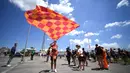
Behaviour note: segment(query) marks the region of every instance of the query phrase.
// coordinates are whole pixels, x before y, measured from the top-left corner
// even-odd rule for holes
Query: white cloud
[[[47,38],[48,41],[52,39]]]
[[[113,39],[119,39],[123,36],[121,34],[117,34],[115,35],[114,35],[110,38]]]
[[[85,40],[84,38],[82,42],[85,43],[90,44],[91,43],[91,39],[85,38]]]
[[[43,0],[9,0],[10,2],[18,6],[21,10],[26,11],[32,9],[34,9],[36,5],[40,5],[45,7],[49,6],[48,7],[61,13],[63,13],[67,14],[71,13],[74,9],[75,8],[71,7],[71,2],[70,4],[69,0],[59,0],[60,3],[58,4],[47,4],[49,3]]]
[[[96,39],[95,42],[98,43],[100,42],[99,39]]]
[[[49,3],[47,1],[41,0],[36,0],[36,4],[41,6],[48,7],[49,7]]]
[[[76,39],[70,39],[70,43],[73,44],[77,45],[77,44],[82,46],[83,47],[86,45],[91,43],[91,39],[86,38],[82,40]]]
[[[120,47],[118,43],[114,42],[115,43],[107,43],[97,44],[100,46],[104,47],[106,49],[115,48],[119,48]],[[90,49],[87,50],[91,51],[89,50],[94,50],[95,49],[95,45],[91,45],[90,43]]]
[[[93,49],[94,50],[95,49],[95,45],[90,45],[90,49],[91,47],[90,51],[91,50]]]
[[[75,21],[75,18],[73,17],[71,18],[70,19],[70,20]]]
[[[59,0],[60,2],[60,4],[50,4],[50,6],[49,7],[53,10],[55,10],[61,13],[63,13],[67,14],[71,13],[74,9],[75,8],[71,7],[71,2],[70,4],[69,0]]]
[[[117,8],[119,8],[123,6],[128,6],[129,5],[129,1],[127,0],[122,0],[117,4]]]
[[[65,51],[62,49],[60,49],[60,51]]]
[[[35,5],[40,5],[46,7],[47,7],[62,14],[64,14],[70,18],[71,20],[75,20],[73,16],[72,17],[72,13],[74,9],[75,8],[71,6],[72,4],[71,5],[70,0],[59,0],[59,4],[49,4],[47,1],[43,0],[9,0],[10,2],[14,4],[18,7],[23,11],[31,10],[35,8],[37,6]]]
[[[70,13],[69,16],[70,17],[73,15]]]
[[[81,44],[81,40],[77,39],[70,39],[70,44]]]
[[[74,30],[69,33],[65,35],[75,36],[74,35],[84,34],[85,32],[83,30],[81,31]]]
[[[101,44],[101,46],[107,49],[114,48],[119,48],[120,47],[118,43],[114,42],[115,43],[105,43]]]
[[[98,33],[89,32],[84,35],[86,37],[94,36],[94,35],[98,36],[100,34]]]
[[[114,42],[115,43],[109,43],[97,44],[100,46],[104,47],[106,49],[115,48],[119,48],[120,47],[118,43]],[[95,45],[91,45],[91,49],[89,50],[91,50],[95,49]]]
[[[115,22],[106,24],[105,27],[106,28],[117,26],[125,26],[130,25],[130,21],[124,21],[122,22]]]
[[[75,19],[72,14],[73,13],[69,13],[67,17],[71,19],[69,20],[75,21]]]
[[[14,4],[18,7],[23,11],[25,11],[29,10],[34,9],[36,5],[38,0],[10,0],[9,1]],[[44,2],[43,5],[46,5]],[[42,0],[39,0],[40,1]]]

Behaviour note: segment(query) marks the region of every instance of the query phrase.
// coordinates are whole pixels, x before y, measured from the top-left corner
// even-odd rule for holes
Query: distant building
[[[0,53],[2,53],[10,51],[10,48],[6,47],[1,47],[0,49]]]
[[[9,54],[10,49],[7,47],[1,47],[0,50],[0,57],[2,55],[7,56],[7,54]]]

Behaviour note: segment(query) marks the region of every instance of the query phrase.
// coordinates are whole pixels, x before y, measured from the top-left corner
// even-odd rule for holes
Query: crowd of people
[[[71,57],[74,64],[75,67],[76,65],[76,58],[78,58],[78,62],[79,62],[77,66],[78,66],[79,70],[84,70],[86,65],[87,67],[88,65],[88,59],[89,61],[91,56],[92,56],[95,61],[97,60],[98,62],[98,66],[99,64],[100,69],[107,69],[108,71],[108,69],[107,54],[108,53],[106,53],[104,48],[99,46],[96,44],[95,52],[94,51],[92,51],[91,55],[93,53],[94,54],[95,53],[95,55],[96,56],[92,55],[90,56],[89,52],[86,52],[83,47],[82,49],[80,45],[76,45],[76,49],[74,51],[73,49],[71,53],[71,49],[69,48],[70,47],[66,48],[66,56],[68,63],[68,65],[70,65]]]
[[[95,49],[90,52],[86,52],[83,47],[82,50],[80,46],[81,45],[76,45],[76,49],[75,50],[71,50],[68,46],[66,49],[66,58],[68,62],[68,65],[70,65],[71,58],[74,64],[75,67],[76,65],[76,59],[77,57],[79,62],[78,66],[80,70],[84,70],[84,66],[88,66],[88,61],[92,61],[92,59],[94,63],[95,62],[97,61],[99,66],[99,69],[104,70],[104,69],[107,70],[109,69],[109,64],[112,63],[116,63],[123,62],[124,64],[125,65],[129,63],[130,53],[130,52],[125,50],[126,49],[122,49],[118,48],[117,50],[115,49],[110,48],[110,50],[103,48],[105,47],[99,46],[98,44],[95,45]]]
[[[110,50],[103,48],[105,47],[99,46],[97,43],[95,46],[95,50],[93,50],[90,52],[86,52],[84,48],[80,48],[82,47],[79,45],[74,46],[77,48],[75,50],[71,50],[70,47],[67,47],[66,49],[66,53],[65,53],[67,61],[68,61],[68,66],[70,66],[72,60],[74,66],[78,66],[76,67],[80,69],[78,70],[85,70],[85,66],[88,66],[88,61],[92,61],[93,58],[93,62],[96,62],[97,60],[99,67],[99,69],[104,70],[108,70],[109,68],[109,63],[117,63],[121,60],[124,61],[125,66],[128,62],[130,57],[130,52],[125,50],[126,49],[122,49],[118,48],[118,50],[117,50],[110,48]],[[48,49],[47,53],[47,57],[46,62],[50,61],[49,60],[49,56],[50,57],[51,63],[51,68],[50,72],[57,72],[56,65],[57,58],[58,54],[58,44],[57,46],[56,41],[52,42],[54,43],[51,43]],[[15,43],[10,52],[9,59],[7,62],[7,66],[10,66],[10,63],[11,61],[14,57],[16,51],[17,43]],[[35,53],[33,50],[31,53],[31,58],[29,59],[33,60],[33,57]],[[78,64],[77,62],[78,59]],[[21,61],[23,61],[22,59]]]
[[[106,53],[106,56],[108,63],[119,63],[121,61],[125,62],[124,63],[125,66],[128,62],[130,57],[130,52],[124,49],[119,49],[121,48],[115,49],[110,48],[108,51],[108,49],[104,49]],[[93,49],[90,53],[91,58],[95,59],[93,60],[96,61],[96,54]],[[98,47],[103,48],[101,46]]]
[[[75,50],[71,50],[70,47],[67,47],[66,50],[66,58],[68,62],[68,66],[70,66],[71,60],[72,59],[74,66],[78,66],[76,67],[80,69],[78,70],[85,70],[85,66],[88,66],[88,61],[92,55],[92,54],[91,52],[91,56],[89,52],[86,52],[84,48],[80,48],[82,47],[79,45],[74,46],[77,48]],[[93,51],[93,55],[94,53],[93,57],[95,60],[96,61],[97,59],[98,62],[98,64],[101,70],[102,69],[108,70],[108,68],[109,64],[108,66],[107,54],[106,50],[102,47],[100,45],[99,47],[97,43],[95,46],[95,51]],[[49,48],[47,52],[47,56],[48,54],[47,58],[47,62],[48,62],[48,58],[50,55],[51,59],[51,70],[49,71],[54,72],[52,71],[57,72],[56,67],[56,63],[58,52],[57,47],[58,49],[57,43],[56,45],[56,41],[52,42],[54,43],[51,43]],[[76,63],[77,61],[78,58],[78,64]]]

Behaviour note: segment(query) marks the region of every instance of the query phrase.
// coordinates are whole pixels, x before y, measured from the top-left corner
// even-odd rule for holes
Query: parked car
[[[20,52],[16,52],[15,57],[21,57],[22,55]]]

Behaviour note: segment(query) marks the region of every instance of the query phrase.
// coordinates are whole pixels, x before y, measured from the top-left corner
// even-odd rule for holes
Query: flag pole
[[[89,38],[88,39],[88,47],[90,50],[90,45]]]
[[[45,37],[46,35],[44,31],[43,38],[41,49],[43,53],[43,48],[45,51]],[[47,0],[47,2],[48,3],[49,0]],[[47,8],[48,8],[48,4],[47,4]]]
[[[44,31],[43,38],[41,50],[42,50],[42,52],[45,47],[45,33]]]
[[[31,28],[31,24],[28,29],[27,38],[26,36],[26,41],[25,45],[24,52],[22,60],[25,61],[26,48],[27,48],[28,40]]]

